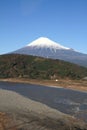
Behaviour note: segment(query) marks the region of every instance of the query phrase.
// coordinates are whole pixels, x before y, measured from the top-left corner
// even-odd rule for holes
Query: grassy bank
[[[76,80],[62,79],[57,80],[59,81],[53,80],[43,80],[33,79],[29,79],[25,78],[27,79],[23,78],[7,78],[5,79],[0,79],[0,81],[9,82],[24,83],[35,84],[47,86],[52,87],[60,87],[72,89],[77,90],[83,91],[87,91],[87,80]]]

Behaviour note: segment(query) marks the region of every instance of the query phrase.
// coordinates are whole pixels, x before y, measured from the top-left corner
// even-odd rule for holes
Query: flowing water
[[[43,103],[52,108],[54,108],[64,113],[72,115],[87,122],[87,94],[86,92],[76,91],[68,89],[60,88],[49,87],[40,85],[36,85],[20,83],[14,83],[4,82],[0,82],[0,89],[4,89],[14,91],[22,95],[35,101],[37,101]]]

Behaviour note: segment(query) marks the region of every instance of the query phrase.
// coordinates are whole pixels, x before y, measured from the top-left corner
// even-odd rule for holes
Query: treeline
[[[0,78],[11,78],[15,77],[24,78],[41,79],[51,79],[64,78],[77,79],[81,79],[87,76],[87,68],[82,67],[71,63],[59,60],[55,60],[49,59],[38,57],[26,55],[13,54],[10,54],[6,55],[1,55],[0,58]]]

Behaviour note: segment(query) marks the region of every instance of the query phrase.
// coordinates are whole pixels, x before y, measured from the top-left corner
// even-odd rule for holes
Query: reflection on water
[[[84,104],[81,104],[79,108],[81,109],[79,110],[87,110],[87,105],[83,103]]]
[[[61,106],[60,108],[62,108],[62,110],[62,111],[66,113],[71,114],[76,117],[80,119],[82,119],[86,121],[87,121],[87,101],[86,103],[85,99],[83,103],[73,102],[72,100],[68,99],[61,98],[57,98],[56,100],[55,98],[55,103],[57,103],[61,105],[59,106],[64,105],[63,107],[64,107],[63,109]],[[64,108],[65,108],[65,110],[66,111],[63,111]]]
[[[77,105],[77,106],[81,104],[79,103],[73,102],[72,100],[68,99],[60,98],[56,98],[55,101],[56,103],[60,103],[70,105]]]
[[[82,92],[78,91],[69,90],[69,89],[58,88],[46,87],[38,85],[25,84],[21,83],[12,83],[4,82],[0,82],[0,88],[2,89],[11,90],[16,92],[26,97],[31,99],[45,104],[51,107],[61,111],[62,112],[67,113],[84,120],[87,121],[87,93]]]

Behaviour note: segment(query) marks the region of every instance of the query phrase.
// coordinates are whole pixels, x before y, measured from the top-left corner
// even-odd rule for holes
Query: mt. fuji
[[[49,39],[44,37],[41,37],[39,38],[25,46],[25,47],[22,48],[11,53],[17,54],[21,54],[30,55],[43,57],[48,58],[54,59],[58,59],[71,62],[72,63],[78,64],[84,66],[86,66],[87,68],[87,54],[85,54],[78,52],[73,49],[66,47],[63,46],[58,43],[55,42]]]
[[[53,49],[55,51],[58,49],[70,49],[68,48],[63,46],[47,38],[42,37],[40,38],[39,38],[31,43],[27,45],[27,46],[39,48],[46,48]]]

